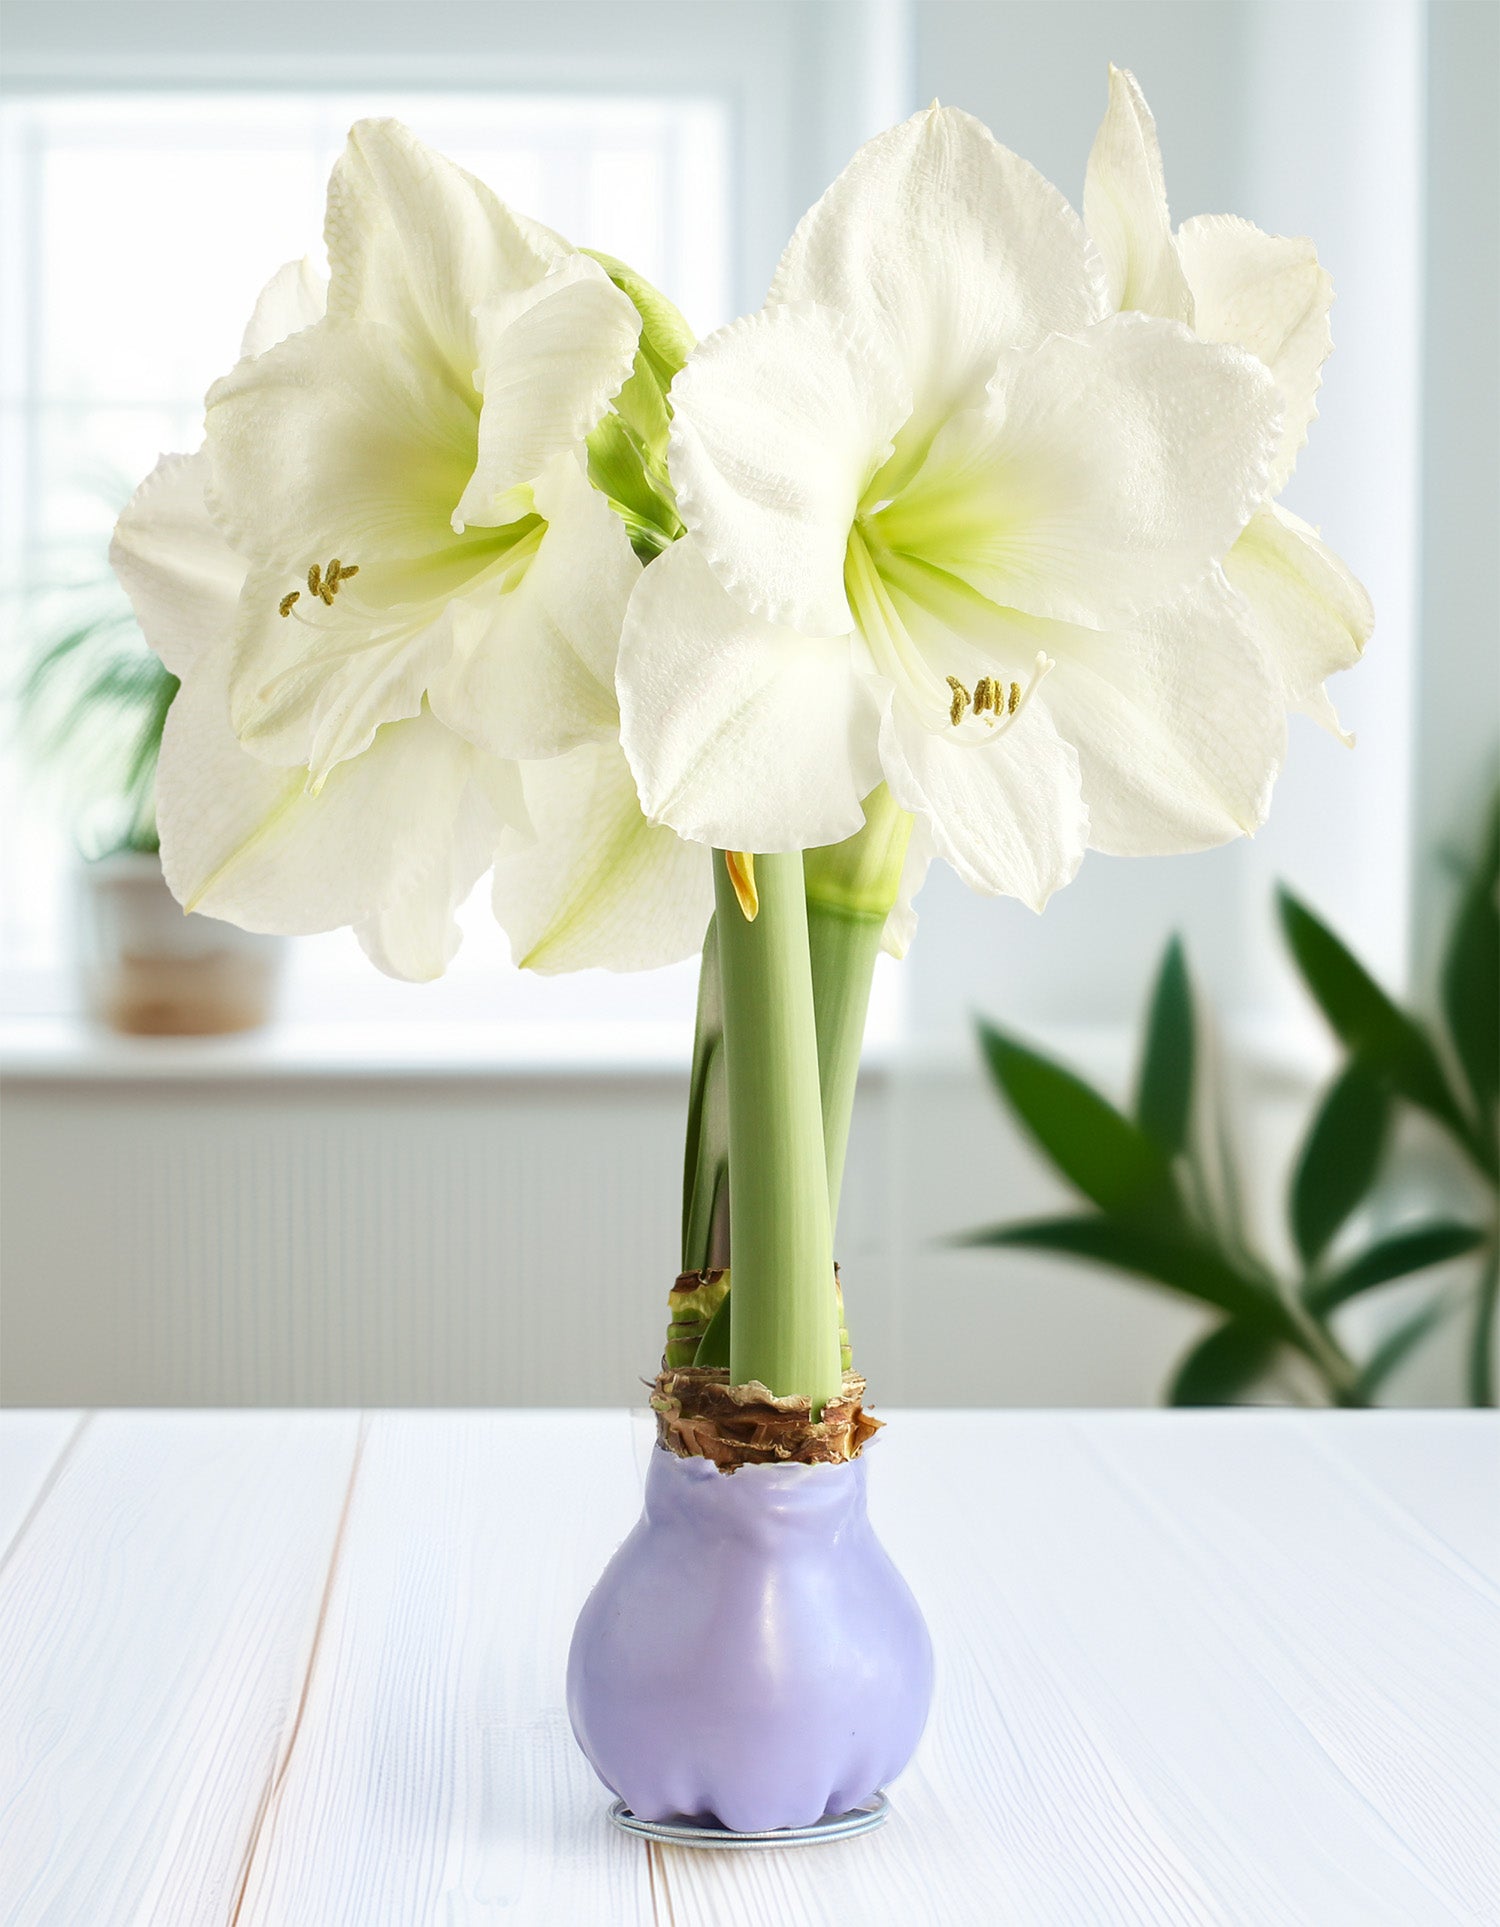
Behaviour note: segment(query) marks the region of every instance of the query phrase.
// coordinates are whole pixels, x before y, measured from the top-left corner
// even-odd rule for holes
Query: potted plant
[[[92,1017],[125,1034],[216,1034],[254,1028],[268,1017],[283,944],[214,919],[187,919],[163,879],[155,811],[155,781],[163,731],[179,682],[144,643],[127,601],[110,581],[75,586],[65,594],[65,618],[41,640],[20,689],[20,714],[35,760],[67,793],[82,861],[79,968],[85,1008]]]
[[[642,1517],[579,1617],[567,1689],[576,1736],[633,1824],[740,1838],[867,1823],[918,1739],[932,1684],[922,1617],[864,1516],[868,1415],[833,1260],[845,1143],[875,955],[910,940],[912,896],[937,855],[977,890],[1043,905],[1093,846],[1123,854],[1192,849],[1241,835],[1264,817],[1292,704],[1331,718],[1323,678],[1357,659],[1371,624],[1367,598],[1334,554],[1273,502],[1311,421],[1332,291],[1311,247],[1223,219],[1170,228],[1152,120],[1131,77],[1116,72],[1079,219],[1059,192],[967,115],[935,106],[868,144],[795,231],[763,309],[698,343],[668,299],[625,266],[536,226],[392,122],[359,122],[329,184],[329,276],[293,262],[266,287],[235,368],[209,391],[205,446],[161,461],[120,519],[114,557],[147,637],[180,682],[164,741],[157,801],[166,878],[182,903],[263,931],[353,926],[373,962],[407,979],[439,975],[459,940],[452,913],[486,870],[518,963],[539,971],[642,968],[702,951],[678,1276],[653,1404],[659,1424]]]

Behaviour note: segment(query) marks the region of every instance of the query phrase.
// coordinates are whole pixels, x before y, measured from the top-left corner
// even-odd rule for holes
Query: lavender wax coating
[[[858,1805],[895,1779],[916,1748],[932,1696],[932,1650],[920,1609],[868,1523],[865,1458],[835,1465],[748,1465],[726,1475],[704,1458],[682,1458],[657,1447],[648,1470],[643,1515],[604,1571],[579,1616],[568,1663],[568,1706],[575,1736],[600,1778],[642,1820],[689,1819],[746,1832],[805,1826]]]

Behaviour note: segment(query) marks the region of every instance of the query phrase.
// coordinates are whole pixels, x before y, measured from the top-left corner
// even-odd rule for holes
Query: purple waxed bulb
[[[834,1465],[748,1465],[727,1475],[702,1458],[680,1458],[660,1447],[652,1452],[642,1517],[602,1574],[576,1622],[568,1669],[568,1704],[574,1735],[602,1780],[642,1820],[687,1819],[747,1832],[806,1826],[861,1804],[896,1778],[917,1746],[932,1696],[932,1649],[920,1609],[868,1523],[864,1458]]]

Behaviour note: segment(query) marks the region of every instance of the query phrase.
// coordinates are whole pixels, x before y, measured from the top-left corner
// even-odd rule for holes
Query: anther
[[[300,598],[300,591],[294,590],[282,597],[279,604],[279,613],[284,618],[289,617],[293,607]]]
[[[1022,691],[1020,682],[1012,681],[1009,688],[1007,711],[1012,716],[1016,713],[1020,703]]]
[[[969,706],[971,699],[969,690],[954,676],[950,675],[945,680],[953,693],[950,708],[950,722],[954,727],[958,726]]]
[[[322,579],[320,565],[315,562],[309,569],[306,580],[309,591],[314,595],[322,595]]]

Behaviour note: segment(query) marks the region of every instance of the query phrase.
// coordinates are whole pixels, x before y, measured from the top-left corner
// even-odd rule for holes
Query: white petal
[[[286,577],[275,571],[256,570],[246,579],[237,619],[230,686],[231,714],[241,745],[271,763],[304,765],[315,782],[323,779],[335,765],[367,751],[379,727],[419,715],[426,690],[437,679],[453,653],[464,605],[455,601],[388,605],[342,590],[331,609],[303,591],[300,606],[283,619],[278,612]]]
[[[1309,239],[1271,236],[1236,216],[1199,217],[1183,224],[1179,234],[1181,257],[1195,300],[1195,329],[1205,340],[1243,345],[1272,370],[1284,399],[1285,420],[1269,483],[1272,494],[1285,485],[1314,418],[1322,365],[1333,347],[1329,315],[1333,297],[1332,280],[1318,261],[1314,245]]]
[[[1114,317],[1075,338],[1054,337],[1033,352],[1004,358],[985,405],[955,418],[937,437],[924,467],[890,506],[870,519],[888,546],[948,570],[997,603],[1058,620],[1100,626],[1165,601],[1204,577],[1234,541],[1261,498],[1280,419],[1275,387],[1265,369],[1243,352],[1202,343],[1181,325],[1131,314]]]
[[[310,794],[303,771],[273,768],[241,749],[229,728],[223,653],[214,651],[196,664],[168,714],[157,781],[157,809],[166,879],[180,902],[253,930],[303,934],[395,916],[400,922],[384,964],[399,974],[438,974],[442,968],[439,895],[447,898],[447,916],[474,880],[475,817],[487,813],[491,850],[503,827],[487,803],[491,790],[476,777],[477,753],[428,717],[389,727],[367,754],[336,769],[319,795]],[[426,949],[415,935],[419,918],[425,919]]]
[[[1004,735],[979,744],[962,743],[926,728],[908,705],[898,697],[887,708],[881,731],[881,759],[892,796],[927,828],[932,846],[971,888],[985,895],[1014,895],[1039,912],[1053,892],[1076,875],[1088,840],[1088,814],[1081,797],[1078,756],[1059,735],[1041,704],[1034,699]]]
[[[308,256],[284,264],[263,288],[245,330],[240,349],[241,358],[255,358],[284,339],[321,319],[326,309],[327,279]]]
[[[1367,592],[1338,556],[1321,541],[1311,526],[1274,504],[1257,513],[1229,553],[1224,565],[1226,576],[1252,608],[1263,641],[1282,682],[1285,701],[1348,742],[1322,684],[1327,676],[1352,666],[1359,659],[1374,627],[1374,614]]]
[[[878,720],[873,700],[855,669],[849,639],[814,639],[748,615],[724,593],[689,537],[675,544],[644,572],[627,612],[618,668],[622,739],[648,815],[698,843],[770,853],[835,843],[855,833],[864,821],[861,801],[881,780],[875,749]]]
[[[470,390],[477,362],[473,314],[483,305],[540,281],[569,252],[555,235],[511,213],[485,185],[428,147],[394,119],[356,122],[330,180],[325,235],[331,270],[329,314],[373,320],[393,328],[414,354],[440,359],[458,390]]]
[[[524,768],[523,781],[535,839],[505,838],[494,871],[494,908],[518,964],[546,975],[601,966],[614,970],[650,969],[680,960],[700,948],[714,899],[709,851],[645,820],[625,758],[616,744],[599,742]]]
[[[892,439],[910,412],[910,393],[889,360],[826,309],[776,306],[734,323],[701,342],[673,383],[669,464],[681,515],[723,586],[751,613],[816,634],[845,634],[852,624],[843,585],[844,556],[856,508],[865,487],[891,452]]]
[[[479,397],[455,392],[437,366],[414,360],[388,330],[329,317],[237,367],[208,392],[207,435],[213,473],[209,507],[234,546],[253,560],[282,567],[292,587],[312,561],[338,556],[364,567],[386,560],[462,553],[451,526],[452,510],[475,464]]]
[[[387,975],[410,981],[429,981],[441,976],[459,948],[462,934],[454,914],[492,862],[507,813],[497,817],[492,798],[497,783],[471,782],[462,794],[448,838],[437,837],[396,880],[374,913],[355,926],[355,933],[368,958]],[[500,766],[503,786],[515,790],[515,815],[524,816],[518,770],[509,764]]]
[[[533,480],[554,457],[584,441],[630,374],[642,322],[636,308],[594,261],[575,253],[536,285],[487,303],[475,315],[479,362],[475,379],[483,393],[476,469],[453,515],[454,528],[510,520],[503,497],[518,485]]]
[[[1155,121],[1132,73],[1110,66],[1109,104],[1089,157],[1084,195],[1084,222],[1104,261],[1111,309],[1134,310],[1191,324],[1194,304],[1173,237]]]
[[[1167,610],[1154,613],[1132,632],[1068,631],[1048,642],[1056,664],[1037,694],[1062,735],[1077,748],[1092,847],[1117,855],[1167,854],[1212,847],[1255,830],[1267,815],[1273,782],[1285,757],[1286,731],[1282,692],[1245,603],[1216,575]]]
[[[954,410],[977,403],[1003,349],[1032,346],[1051,332],[1079,329],[1105,312],[1102,279],[1078,218],[1063,196],[1032,167],[999,145],[983,124],[958,110],[933,106],[864,145],[799,225],[777,269],[769,298],[774,302],[813,300],[837,309],[871,340],[884,343],[912,392],[918,421],[930,429]]]
[[[235,628],[236,607],[247,569],[210,518],[204,499],[210,469],[205,451],[192,455],[166,454],[136,491],[117,522],[110,550],[111,564],[126,591],[145,638],[171,672],[181,677],[201,649],[212,646],[227,648]]]
[[[484,588],[453,607],[455,647],[451,662],[431,681],[430,699],[434,712],[452,728],[498,757],[549,757],[601,736],[616,734],[615,664],[626,606],[641,572],[622,522],[587,481],[574,456],[558,456],[535,485],[534,500],[547,525],[538,550],[521,579],[503,593]]]

